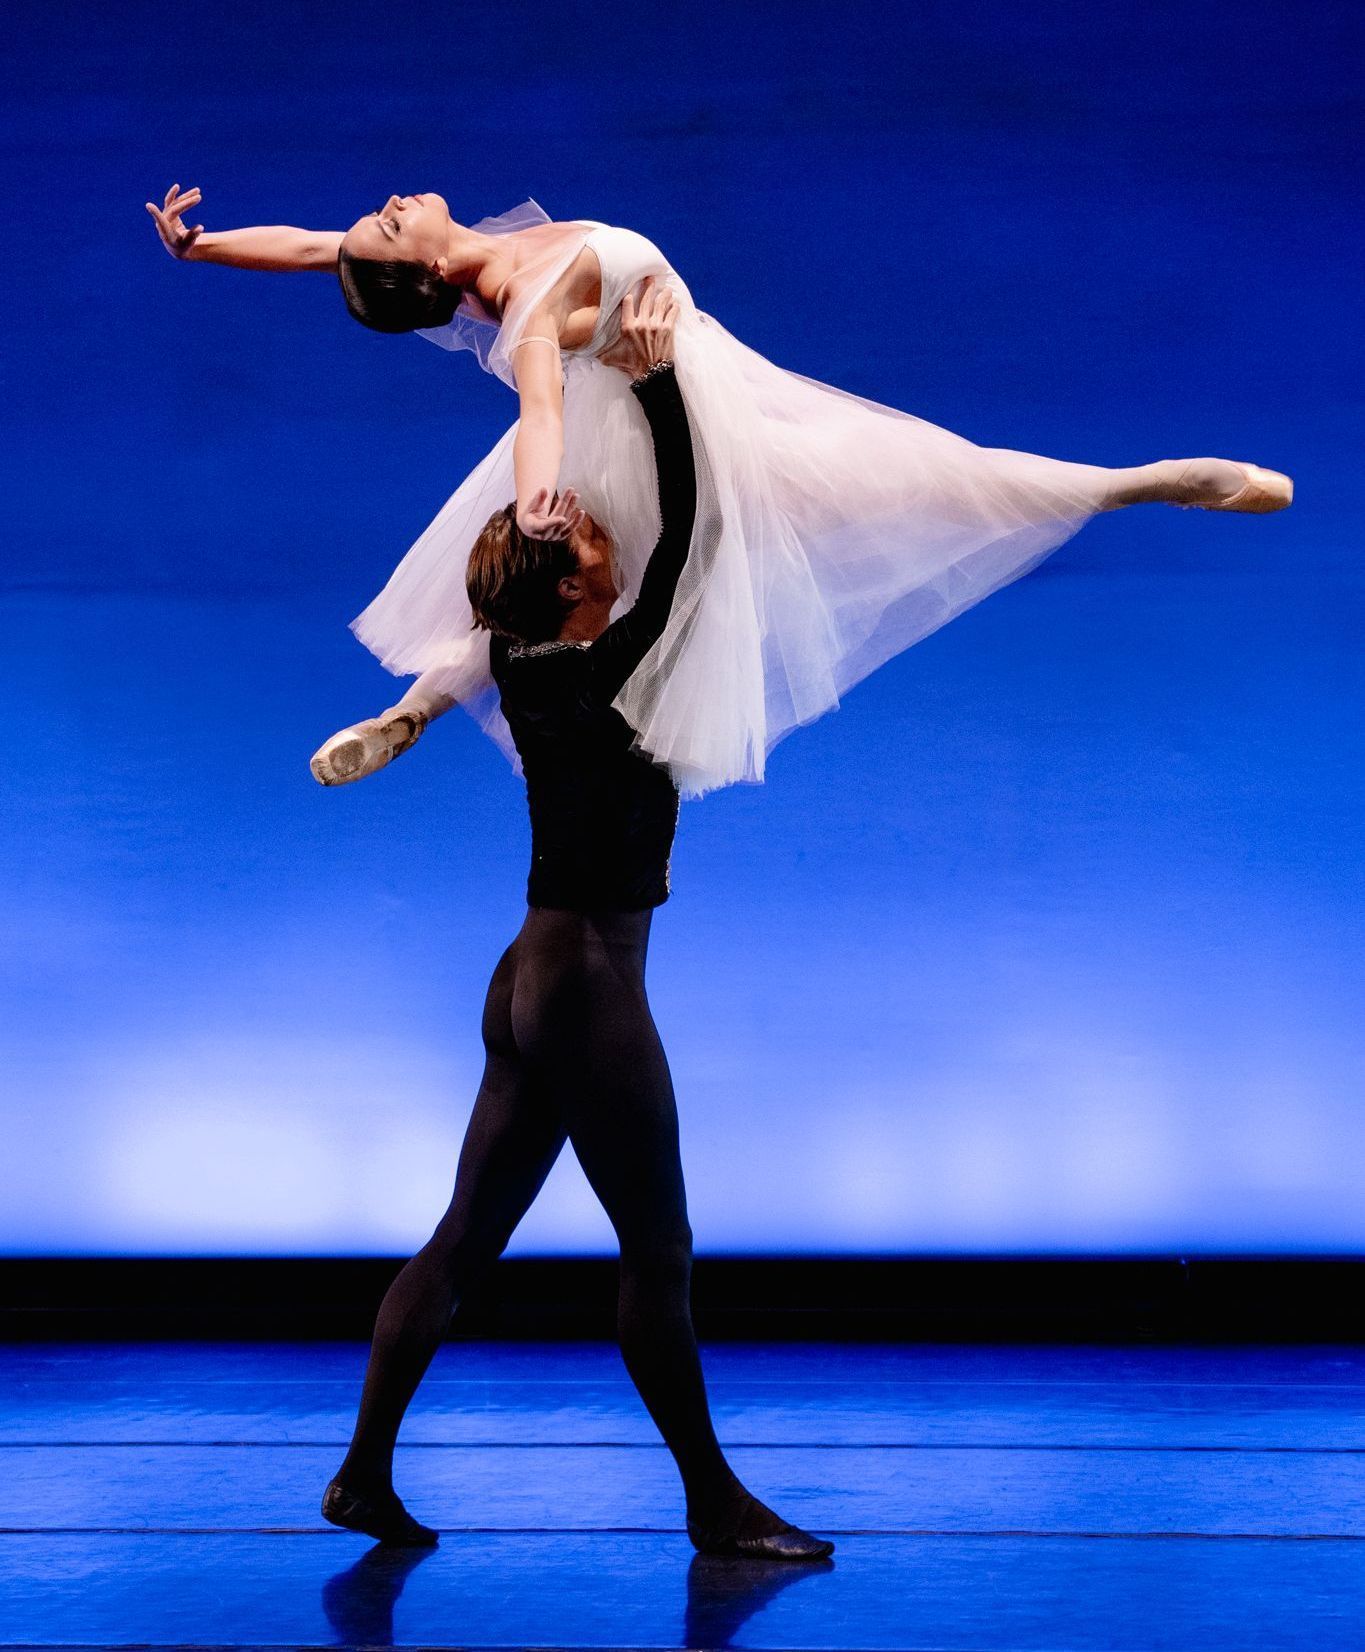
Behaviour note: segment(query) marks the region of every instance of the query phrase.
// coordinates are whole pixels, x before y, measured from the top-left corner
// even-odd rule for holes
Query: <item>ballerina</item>
[[[391,708],[335,734],[311,759],[315,777],[332,785],[367,776],[415,743],[432,718],[460,703],[521,768],[490,672],[488,635],[473,625],[463,576],[472,544],[491,515],[514,499],[517,528],[530,538],[555,539],[567,531],[559,474],[571,478],[588,519],[611,522],[622,575],[621,610],[635,598],[657,521],[645,422],[612,362],[620,341],[621,300],[653,275],[679,302],[676,368],[691,413],[707,554],[689,558],[668,625],[614,701],[634,731],[637,748],[668,768],[685,798],[737,781],[762,781],[767,752],[790,731],[838,705],[841,695],[881,664],[1037,564],[1097,514],[1143,502],[1263,514],[1292,502],[1291,478],[1248,462],[1202,457],[1109,468],[976,444],[929,421],[774,366],[697,307],[680,275],[645,236],[593,220],[553,221],[533,202],[465,227],[436,193],[392,197],[341,233],[268,226],[209,233],[181,221],[201,192],[173,187],[151,211],[164,244],[175,257],[263,270],[327,270],[337,277],[351,315],[376,331],[413,332],[447,349],[466,349],[518,393],[520,418],[447,501],[350,628],[392,673],[417,679]]]

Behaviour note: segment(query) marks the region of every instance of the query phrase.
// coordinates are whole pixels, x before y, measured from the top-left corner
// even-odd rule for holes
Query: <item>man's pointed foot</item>
[[[797,1561],[819,1561],[830,1555],[836,1547],[831,1540],[822,1539],[784,1520],[751,1494],[745,1493],[743,1499],[713,1521],[704,1522],[689,1518],[686,1525],[689,1539],[699,1552],[708,1554]]]
[[[409,1513],[395,1492],[373,1495],[351,1490],[335,1477],[327,1487],[322,1500],[321,1511],[324,1518],[334,1525],[371,1536],[384,1543],[429,1547],[439,1543],[438,1531],[420,1523]]]

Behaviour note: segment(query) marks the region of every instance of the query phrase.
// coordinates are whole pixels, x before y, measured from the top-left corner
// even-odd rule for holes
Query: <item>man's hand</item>
[[[181,214],[189,208],[198,204],[201,198],[201,191],[195,187],[181,195],[178,184],[173,184],[164,198],[163,206],[159,209],[150,201],[146,203],[146,209],[153,216],[162,242],[173,257],[184,260],[190,257],[192,248],[204,229],[202,223],[189,229],[181,221]]]
[[[673,359],[675,326],[679,312],[678,302],[671,289],[658,284],[657,277],[649,275],[640,284],[638,303],[634,293],[629,292],[622,298],[620,340],[599,358],[605,363],[619,368],[634,380],[659,361]]]
[[[568,488],[562,496],[557,493],[552,497],[550,488],[542,487],[533,495],[526,508],[517,512],[517,523],[522,533],[531,538],[546,540],[568,539],[570,534],[582,521],[585,513],[579,505],[576,490]]]

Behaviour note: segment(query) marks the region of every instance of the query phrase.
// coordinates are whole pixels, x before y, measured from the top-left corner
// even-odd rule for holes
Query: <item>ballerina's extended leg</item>
[[[1101,509],[1107,510],[1144,502],[1161,502],[1191,508],[1264,514],[1287,507],[1293,500],[1293,482],[1286,474],[1243,462],[1211,457],[1196,458],[1159,460],[1142,466],[1110,468],[1096,467],[1102,494]]]
[[[334,734],[316,751],[310,761],[311,772],[321,784],[331,786],[352,782],[376,772],[414,745],[429,723],[456,704],[456,699],[434,687],[435,671],[420,674],[398,703],[372,718],[365,719]]]

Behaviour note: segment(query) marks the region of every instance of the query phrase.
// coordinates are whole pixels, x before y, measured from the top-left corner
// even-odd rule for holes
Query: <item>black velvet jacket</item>
[[[490,647],[491,669],[524,770],[532,832],[532,861],[527,888],[528,905],[539,907],[641,909],[662,904],[670,893],[670,859],[679,811],[679,793],[667,769],[631,747],[635,732],[611,702],[666,626],[691,539],[696,509],[696,480],[689,423],[675,373],[669,368],[631,385],[650,423],[656,459],[662,533],[648,560],[636,603],[592,642],[552,641],[529,644],[494,633]]]

